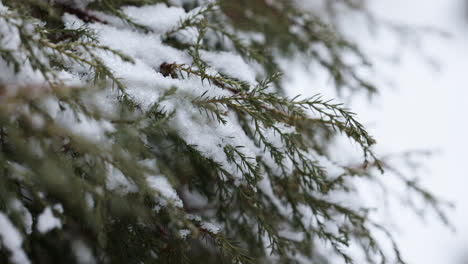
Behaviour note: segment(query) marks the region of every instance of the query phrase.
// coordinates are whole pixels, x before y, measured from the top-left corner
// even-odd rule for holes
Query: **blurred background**
[[[439,196],[454,202],[456,207],[449,215],[456,230],[452,232],[430,217],[424,223],[402,210],[398,211],[396,218],[401,229],[398,239],[402,250],[410,263],[457,263],[464,264],[468,263],[468,175],[465,165],[468,161],[468,81],[468,0],[395,0],[393,1],[372,1],[372,8],[379,16],[405,23],[419,25],[426,25],[441,29],[451,34],[448,39],[432,37],[422,40],[421,49],[435,60],[438,66],[431,67],[417,52],[402,51],[403,56],[399,65],[387,70],[395,82],[395,90],[384,89],[378,106],[371,110],[354,108],[366,122],[375,122],[374,132],[383,147],[392,152],[403,151],[399,148],[418,149],[424,148],[440,150],[435,155],[426,161],[427,170],[422,179],[427,187]]]
[[[381,19],[423,28],[428,26],[447,32],[449,36],[427,32],[421,35],[415,32],[405,32],[406,38],[398,39],[392,34],[381,33],[370,34],[360,27],[354,27],[355,20],[349,19],[349,31],[371,56],[379,73],[377,79],[381,89],[380,95],[369,103],[369,97],[355,98],[347,103],[377,139],[380,153],[399,153],[408,150],[433,150],[435,154],[422,160],[426,168],[419,175],[424,186],[443,199],[453,202],[456,208],[448,213],[455,230],[446,227],[432,215],[428,215],[426,220],[419,219],[402,204],[391,208],[390,213],[395,222],[395,237],[408,263],[421,264],[438,264],[443,263],[468,264],[468,174],[465,165],[468,161],[468,1],[464,0],[401,0],[381,1],[369,1],[370,9]],[[296,65],[289,80],[293,86],[300,87],[300,93],[305,96],[312,96],[321,87],[325,87],[321,93],[332,96],[326,78],[320,80],[320,74],[311,76],[312,69],[305,70]],[[309,89],[312,83],[315,89]]]

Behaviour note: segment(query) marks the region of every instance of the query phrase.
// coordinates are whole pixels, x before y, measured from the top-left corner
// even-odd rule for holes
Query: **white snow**
[[[187,214],[186,217],[186,219],[191,220],[198,222],[202,221],[201,220],[201,217],[199,215],[191,214]]]
[[[158,101],[162,94],[173,87],[177,87],[176,94],[159,103],[168,112],[177,109],[174,118],[170,120],[170,124],[188,144],[193,145],[206,157],[212,159],[219,164],[236,178],[236,183],[241,184],[242,176],[234,164],[228,162],[224,150],[225,145],[244,146],[242,151],[247,157],[254,158],[259,155],[262,151],[256,147],[237,122],[237,117],[231,113],[225,118],[229,121],[225,126],[200,113],[198,109],[190,101],[207,90],[207,96],[226,96],[233,95],[221,88],[204,85],[199,78],[193,75],[182,80],[162,76],[158,71],[161,63],[191,64],[191,58],[187,51],[178,50],[166,45],[161,42],[161,34],[168,31],[179,23],[181,19],[188,16],[182,8],[173,7],[169,8],[163,4],[158,4],[152,6],[124,8],[124,12],[139,23],[150,27],[155,30],[146,34],[130,29],[100,24],[92,24],[88,26],[97,32],[100,43],[121,51],[134,59],[134,64],[125,62],[111,53],[98,51],[99,56],[113,71],[127,86],[126,92],[146,109]],[[230,74],[251,84],[255,84],[255,74],[240,56],[224,53],[216,53],[202,52],[202,56],[219,70]],[[112,126],[99,126],[93,121],[86,120],[81,126],[94,125],[81,130],[86,130],[89,135],[99,139],[105,131],[111,130]],[[69,27],[80,23],[78,18],[67,14],[64,19]],[[211,73],[216,74],[216,69],[208,69]]]
[[[93,197],[92,194],[88,193],[86,193],[85,196],[86,203],[90,209],[93,209],[95,205],[95,202]]]
[[[23,239],[20,233],[16,228],[10,221],[9,219],[4,213],[0,212],[0,235],[2,244],[10,251],[12,255],[10,260],[16,264],[29,264],[30,262],[22,248]]]
[[[11,207],[15,210],[21,213],[23,218],[23,223],[27,234],[31,234],[32,230],[33,221],[31,213],[27,210],[27,209],[19,200],[15,199],[11,201]]]
[[[182,190],[182,196],[184,200],[185,202],[186,200],[186,206],[189,208],[201,208],[207,205],[209,201],[206,197],[199,193],[195,190],[191,190],[191,192],[187,187],[186,185]]]
[[[59,109],[58,103],[52,98],[48,106],[50,111],[49,113],[56,123],[60,125],[64,128],[70,131],[75,135],[83,137],[94,142],[105,142],[106,138],[107,138],[106,133],[115,131],[114,127],[109,121],[105,120],[98,120],[92,119],[82,113],[74,113],[71,109],[67,108],[64,110]]]
[[[305,234],[302,232],[296,232],[289,230],[287,230],[283,229],[285,230],[280,230],[278,233],[279,236],[285,238],[289,240],[300,242],[304,239]]]
[[[61,220],[54,215],[52,210],[50,207],[46,207],[43,212],[39,215],[37,225],[37,230],[41,233],[46,233],[54,229],[55,228],[61,228],[62,226]]]
[[[64,211],[63,206],[59,203],[60,204],[55,204],[53,207],[54,210],[60,213],[63,213]]]
[[[187,15],[184,9],[180,7],[169,7],[166,5],[161,3],[156,5],[140,7],[131,6],[123,8],[123,12],[133,21],[139,24],[146,26],[150,28],[158,33],[165,33],[173,27],[179,24],[179,22],[187,16]]]
[[[239,79],[248,83],[252,86],[255,86],[256,82],[256,71],[248,64],[245,61],[240,55],[234,54],[230,52],[210,52],[202,50],[201,49],[200,54],[201,58],[208,62],[210,66],[214,67],[214,68],[223,73],[228,75]]]
[[[12,86],[19,86],[27,84],[38,84],[43,83],[44,79],[38,71],[33,70],[28,60],[26,60],[26,55],[21,50],[21,40],[19,34],[18,29],[7,22],[4,18],[0,17],[0,45],[3,50],[8,50],[12,51],[15,57],[22,63],[19,73],[15,74],[12,65],[8,66],[4,60],[0,60],[0,71],[2,74],[0,80],[3,83],[11,86],[8,91],[9,94],[15,94],[17,91]],[[10,15],[13,13],[0,2],[0,12],[6,15]],[[12,21],[15,25],[21,22],[17,19],[13,19]],[[28,28],[31,33],[32,29]]]
[[[206,230],[211,233],[215,234],[219,232],[220,230],[220,228],[216,225],[212,223],[208,222],[204,222],[201,224],[201,228],[205,229]]]
[[[181,238],[186,238],[189,234],[190,236],[191,231],[187,229],[181,229],[183,230],[179,230],[179,234]]]
[[[106,182],[106,188],[109,190],[117,190],[117,189],[123,193],[133,193],[138,192],[138,188],[135,183],[131,182],[119,169],[108,163],[106,163],[106,169],[107,173]]]
[[[74,241],[72,245],[73,253],[74,253],[79,264],[92,264],[96,263],[96,261],[91,250],[89,249],[83,241],[79,240],[78,241]]]
[[[288,206],[283,203],[282,202],[274,192],[272,188],[270,179],[266,176],[264,176],[261,181],[257,184],[257,186],[264,194],[270,198],[274,206],[277,208],[278,212],[284,216],[290,216],[292,212],[292,209]]]
[[[183,207],[183,205],[182,201],[178,196],[176,192],[173,188],[171,184],[169,182],[166,177],[160,176],[148,176],[146,179],[148,186],[154,190],[160,195],[166,199],[159,199],[159,203],[163,206],[167,205],[167,201],[168,201],[172,204],[178,207]]]

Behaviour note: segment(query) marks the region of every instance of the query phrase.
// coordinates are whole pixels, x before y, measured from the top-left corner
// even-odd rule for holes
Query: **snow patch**
[[[203,222],[201,226],[201,228],[202,228],[208,231],[208,232],[216,234],[217,233],[220,231],[220,228],[214,224],[212,223],[207,222]]]
[[[183,230],[179,230],[179,234],[181,238],[185,239],[191,232],[190,230],[186,229],[181,229]]]
[[[167,206],[167,201],[169,201],[174,205],[178,207],[183,207],[183,203],[182,201],[178,196],[176,192],[166,178],[162,176],[149,176],[146,178],[147,184],[148,182],[149,187],[156,191],[166,199],[159,199],[159,203],[163,206]]]
[[[79,264],[92,264],[96,263],[96,261],[91,250],[89,249],[83,241],[79,240],[78,241],[74,241],[72,245],[73,252]]]
[[[42,213],[38,218],[37,226],[36,226],[38,231],[43,234],[46,233],[55,228],[61,228],[62,226],[61,220],[59,218],[55,217],[50,207],[46,207]]]
[[[146,26],[159,33],[165,33],[171,28],[178,25],[179,21],[183,20],[187,15],[184,9],[180,7],[169,7],[166,5],[161,3],[156,5],[140,7],[131,6],[122,8],[123,11],[130,19],[138,24]]]
[[[33,222],[31,213],[28,210],[19,200],[15,199],[11,201],[11,207],[16,211],[21,213],[23,222],[27,235],[32,233],[32,228]]]
[[[20,264],[27,264],[31,263],[27,256],[22,248],[23,239],[20,233],[16,228],[10,221],[6,215],[0,212],[0,235],[2,243],[11,253],[11,257],[10,259],[13,263]]]
[[[106,179],[106,188],[113,191],[118,189],[124,193],[133,193],[138,192],[138,188],[134,183],[129,181],[125,176],[119,169],[108,163],[106,165],[107,176]]]

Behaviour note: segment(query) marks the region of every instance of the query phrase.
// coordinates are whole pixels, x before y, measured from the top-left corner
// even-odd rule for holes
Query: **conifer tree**
[[[385,225],[371,217],[373,210],[359,199],[359,184],[364,182],[385,190],[384,171],[396,170],[384,159],[380,159],[373,151],[374,139],[351,111],[335,100],[317,95],[309,98],[287,97],[281,80],[282,61],[297,55],[315,62],[328,72],[336,89],[343,91],[363,91],[371,95],[377,92],[375,85],[360,75],[355,62],[351,64],[344,58],[353,57],[362,68],[372,66],[357,44],[349,40],[336,22],[344,12],[359,13],[370,18],[363,1],[323,1],[314,9],[305,9],[300,1],[278,0],[223,0],[216,2],[193,0],[3,0],[0,6],[0,263],[364,263],[404,263],[396,242]],[[443,203],[406,174],[392,173],[418,199],[428,205],[446,222]],[[331,145],[338,136],[344,136],[361,149],[360,164],[347,164],[337,159]]]

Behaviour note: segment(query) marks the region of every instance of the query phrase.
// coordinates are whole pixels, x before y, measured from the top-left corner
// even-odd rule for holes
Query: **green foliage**
[[[97,0],[82,8],[66,1],[23,0],[6,2],[0,13],[2,27],[0,33],[0,54],[2,65],[19,77],[29,67],[44,80],[38,84],[27,80],[7,82],[7,71],[0,81],[0,216],[5,215],[16,228],[22,239],[22,251],[32,263],[81,263],[77,248],[86,248],[98,263],[331,263],[336,256],[348,263],[353,263],[353,254],[346,250],[351,246],[361,249],[369,263],[404,262],[389,231],[371,217],[372,210],[363,204],[351,207],[335,198],[341,195],[352,200],[359,191],[353,184],[354,179],[364,179],[373,184],[381,184],[380,174],[387,170],[396,170],[387,161],[378,159],[372,148],[376,142],[352,112],[342,105],[316,95],[310,98],[283,97],[277,57],[299,54],[318,63],[332,76],[337,89],[363,90],[374,94],[375,86],[359,76],[355,67],[345,62],[344,56],[355,55],[366,68],[371,65],[358,47],[320,16],[305,12],[290,1],[244,0],[201,4],[197,1],[185,1],[184,8],[190,13],[175,26],[162,34],[129,18],[122,9],[126,6],[173,5],[173,1],[139,0],[112,1]],[[144,35],[157,34],[163,44],[185,52],[191,63],[164,61],[154,73],[172,82],[169,89],[163,82],[151,84],[160,95],[147,107],[131,93],[138,85],[118,76],[102,58],[102,54],[112,54],[123,64],[137,64],[137,59],[116,48],[101,44],[98,33],[90,29],[89,24],[107,25]],[[226,159],[224,163],[187,140],[174,121],[184,109],[184,105],[167,109],[170,100],[182,100],[201,114],[186,121],[209,127],[238,126],[259,152],[254,154],[248,144],[238,145],[226,138],[223,145],[214,139],[211,148],[220,150]],[[228,72],[216,71],[201,53],[222,51],[237,54],[260,67],[256,85],[235,77]],[[345,136],[362,150],[362,161],[357,165],[339,164],[328,147],[339,134]],[[444,204],[413,180],[397,173],[410,192],[429,204],[445,221]],[[51,208],[62,226],[43,233],[38,226],[45,208]],[[14,254],[0,229],[0,262],[15,262]],[[69,28],[62,22],[65,12],[77,16],[85,25]],[[77,128],[84,123],[98,130],[100,141],[86,135]],[[195,80],[200,82],[193,92],[176,86]],[[11,49],[6,32],[20,36],[17,47]],[[203,197],[206,204],[190,207],[190,195]],[[351,12],[359,12],[360,8],[349,1],[329,1],[347,6]],[[80,77],[80,84],[71,84],[62,78],[64,73]],[[196,31],[196,40],[180,37],[186,30]],[[377,233],[386,236],[394,253],[377,237]],[[174,188],[179,200],[162,187],[166,184]],[[109,182],[113,176],[125,183],[113,187]],[[101,106],[105,100],[112,102],[113,112]],[[67,120],[58,120],[53,108],[67,116]],[[339,168],[341,173],[333,176],[328,170],[330,166]],[[121,20],[121,25],[105,18],[109,16]],[[253,34],[260,34],[265,40],[257,41]],[[158,175],[155,189],[151,176]],[[212,228],[210,223],[216,223],[219,230]],[[211,90],[222,91],[213,96]],[[334,10],[329,3],[327,12]]]

